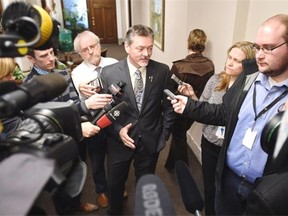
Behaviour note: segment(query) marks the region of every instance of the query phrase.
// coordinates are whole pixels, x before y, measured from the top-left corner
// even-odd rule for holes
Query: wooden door
[[[116,8],[116,1],[114,0],[87,0],[89,23],[89,29],[99,36],[101,43],[105,44],[109,44],[118,43],[117,30]]]

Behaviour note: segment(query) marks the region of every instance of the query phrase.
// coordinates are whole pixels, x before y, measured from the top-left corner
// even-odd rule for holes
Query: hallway
[[[160,177],[160,178],[165,185],[174,206],[175,211],[177,216],[180,215],[192,215],[187,211],[186,211],[180,194],[175,173],[171,174],[167,172],[164,166],[170,146],[170,139],[166,146],[160,153],[155,174]],[[124,202],[124,215],[133,215],[134,207],[135,188],[135,184],[134,167],[131,167],[130,170],[129,177],[126,183],[126,189],[128,193],[128,198]],[[90,159],[88,156],[86,163],[88,168],[87,173],[87,177],[82,194],[81,201],[95,203],[96,199],[95,186],[92,178],[91,169]],[[188,154],[189,156],[189,164],[190,170],[203,196],[203,183],[201,165],[196,157],[190,148]],[[122,44],[121,46],[108,44],[103,44],[101,49],[108,48],[107,56],[115,58],[119,60],[125,58],[127,55]],[[44,192],[38,201],[42,207],[46,211],[47,215],[56,215],[56,213],[48,193]],[[106,215],[107,208],[100,208],[96,211],[89,214],[81,212],[74,212],[73,216],[74,215]]]
[[[170,146],[170,142],[168,141],[166,146],[160,154],[158,162],[156,171],[156,175],[160,177],[167,189],[175,209],[176,215],[192,215],[186,211],[183,203],[181,197],[179,190],[175,173],[169,174],[164,167],[164,165]],[[134,207],[135,183],[134,170],[133,165],[130,170],[129,176],[128,180],[126,184],[126,189],[128,193],[128,198],[124,202],[124,215],[133,215]],[[85,184],[82,196],[82,202],[96,202],[96,196],[94,188],[94,183],[92,179],[90,162],[88,159],[87,163],[88,167],[88,177]],[[192,152],[193,151],[189,151],[189,164],[190,170],[196,182],[199,187],[202,194],[203,194],[203,189],[201,165]],[[73,215],[106,215],[107,208],[101,208],[95,212],[89,214],[85,214],[78,212]]]
[[[169,174],[164,167],[164,164],[168,154],[170,146],[170,141],[168,141],[166,146],[160,154],[158,162],[156,171],[156,175],[159,176],[164,183],[170,195],[171,200],[174,204],[174,208],[177,215],[189,215],[190,213],[186,211],[182,201],[178,186],[176,177],[175,173]],[[134,202],[135,188],[135,184],[134,169],[135,168],[131,167],[128,180],[126,184],[126,189],[128,193],[128,199],[124,201],[124,215],[133,215]],[[190,170],[196,182],[199,187],[202,194],[203,194],[203,186],[202,173],[201,166],[199,162],[192,151],[190,149],[189,154],[189,160]],[[127,55],[124,48],[124,45],[110,44],[101,44],[102,48],[103,49],[108,47],[107,56],[115,58],[119,60],[126,58]],[[95,202],[96,198],[92,176],[88,176],[83,192],[82,199],[83,202]],[[106,209],[99,208],[99,210],[88,215],[106,215]],[[89,163],[87,160],[88,168],[88,173],[91,174]],[[79,213],[80,216],[84,214]]]

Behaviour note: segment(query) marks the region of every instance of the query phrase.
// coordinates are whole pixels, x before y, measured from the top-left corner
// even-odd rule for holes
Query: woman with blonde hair
[[[13,73],[17,65],[14,59],[12,58],[6,57],[8,58],[0,58],[0,69],[1,67],[0,74],[0,81],[5,81],[14,80]]]

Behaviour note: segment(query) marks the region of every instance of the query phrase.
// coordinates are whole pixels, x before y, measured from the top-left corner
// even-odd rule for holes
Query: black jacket
[[[245,98],[252,84],[256,78],[259,73],[254,71],[257,69],[255,60],[251,62],[249,62],[250,66],[246,68],[243,73],[241,73],[231,88],[227,92],[223,97],[223,104],[211,104],[207,102],[201,102],[190,99],[188,101],[185,109],[183,115],[187,116],[193,119],[198,122],[206,124],[224,126],[226,127],[225,132],[225,136],[222,148],[221,149],[216,169],[216,181],[221,188],[221,180],[223,172],[226,163],[226,155],[229,144],[237,123],[238,119],[238,114]]]
[[[141,136],[144,146],[149,153],[155,153],[161,151],[164,147],[169,135],[169,129],[173,123],[175,114],[171,105],[170,101],[167,100],[167,96],[163,92],[165,88],[171,89],[172,81],[170,78],[171,74],[167,65],[150,60],[146,68],[147,69],[145,90],[141,112],[138,111],[132,85],[127,62],[127,58],[115,64],[104,67],[101,73],[101,78],[103,82],[103,88],[104,92],[109,92],[108,89],[111,84],[121,82],[126,83],[122,96],[118,98],[118,103],[125,101],[129,106],[122,118],[119,119],[108,128],[107,142],[108,148],[108,152],[113,152],[113,157],[122,160],[132,157],[134,151],[125,146],[121,141],[119,134],[120,129],[129,123],[133,123],[133,127],[129,131],[129,136],[135,140],[136,145],[139,137]]]

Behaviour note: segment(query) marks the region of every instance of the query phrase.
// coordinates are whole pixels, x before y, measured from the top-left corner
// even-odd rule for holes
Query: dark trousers
[[[159,153],[151,154],[147,153],[147,152],[144,148],[140,151],[136,150],[133,156],[125,161],[119,161],[114,158],[110,158],[108,153],[108,179],[109,201],[109,206],[108,215],[122,215],[123,195],[125,187],[125,183],[128,177],[131,162],[134,158],[134,165],[136,180],[136,184],[140,177],[146,174],[154,174],[156,169],[157,160],[158,160]]]
[[[189,164],[188,160],[188,156],[187,147],[188,149],[187,142],[187,137],[186,133],[190,128],[194,121],[180,115],[177,115],[171,131],[172,135],[172,138],[170,148],[167,159],[166,158],[165,167],[169,170],[173,170],[175,167],[175,162],[179,160],[181,160]]]
[[[215,215],[215,175],[218,156],[221,149],[221,147],[209,142],[203,135],[202,137],[201,142],[201,146],[202,152],[201,150],[202,158],[202,169],[204,185],[204,190],[205,210],[205,215]]]
[[[83,141],[87,146],[88,153],[90,157],[92,166],[92,169],[93,179],[96,186],[96,192],[97,194],[102,193],[107,193],[107,183],[105,167],[105,159],[107,151],[106,138],[106,130],[100,130],[102,131],[98,134],[90,138],[85,138]]]
[[[220,190],[220,187],[216,185],[216,195],[215,204],[216,214],[219,215],[243,215],[245,209],[247,198],[251,190],[253,185],[237,175],[228,168],[226,167],[224,170],[224,174],[222,182],[222,190]]]

